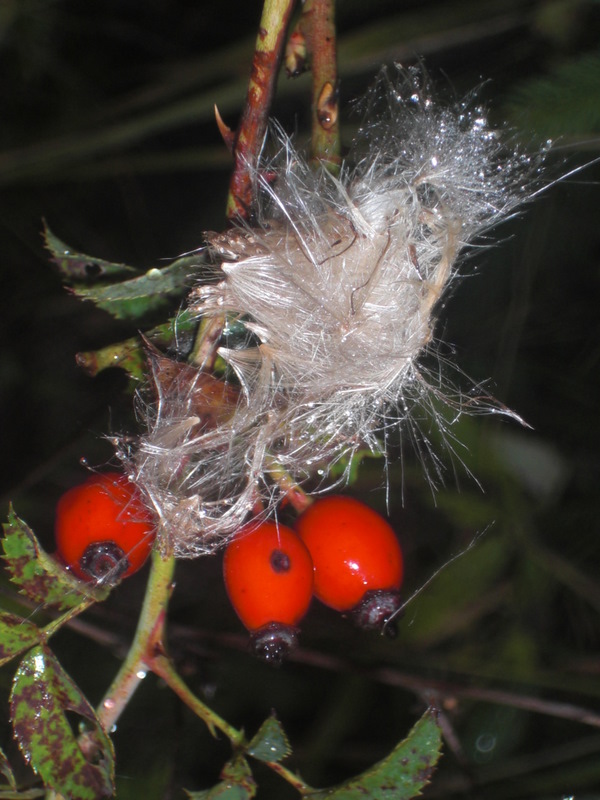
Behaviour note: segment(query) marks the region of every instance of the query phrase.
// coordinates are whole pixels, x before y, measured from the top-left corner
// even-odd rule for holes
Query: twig
[[[236,137],[234,155],[235,161],[227,204],[226,215],[229,220],[250,218],[254,203],[254,187],[251,175],[255,172],[267,127],[268,119],[279,67],[283,52],[286,31],[293,8],[295,0],[265,0],[256,43],[246,101]]]
[[[155,550],[152,555],[152,566],[146,589],[146,593],[135,636],[126,658],[97,710],[98,719],[105,731],[109,732],[112,728],[151,666],[152,659],[158,654],[164,653],[164,627],[168,603],[171,594],[175,560],[172,556],[164,558]]]
[[[512,707],[561,718],[600,728],[600,713],[573,704],[547,700],[537,697],[523,695],[500,689],[468,686],[431,679],[425,679],[407,675],[396,670],[388,668],[374,670],[373,676],[383,683],[420,692],[429,688],[446,695],[461,698],[468,698],[500,705],[507,705]]]
[[[240,747],[244,742],[244,734],[225,721],[195,696],[177,673],[171,661],[163,654],[157,654],[151,661],[150,666],[153,672],[162,679],[174,692],[207,726],[214,737],[217,729],[226,735],[234,747]]]
[[[372,679],[387,685],[399,687],[415,693],[421,696],[433,691],[443,697],[467,698],[500,705],[505,705],[550,716],[558,717],[594,727],[600,728],[600,713],[574,704],[548,700],[501,689],[468,686],[460,683],[440,680],[432,678],[423,678],[392,668],[385,667],[365,671]],[[289,659],[319,668],[341,672],[357,668],[340,659],[314,651],[299,649]]]
[[[312,129],[311,144],[312,158],[322,163],[328,169],[335,174],[340,170],[339,101],[337,67],[336,38],[334,11],[334,0],[306,0],[303,15],[306,21],[302,28],[306,33],[309,50],[312,54],[312,102],[311,117]]]
[[[554,578],[584,599],[596,610],[600,612],[600,587],[597,580],[592,578],[570,562],[551,550],[536,542],[532,542],[527,545],[533,559]]]

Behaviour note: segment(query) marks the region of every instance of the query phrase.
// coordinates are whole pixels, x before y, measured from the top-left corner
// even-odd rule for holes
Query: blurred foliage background
[[[301,653],[278,672],[245,655],[245,636],[224,594],[218,558],[181,563],[172,609],[171,649],[185,678],[225,718],[251,732],[275,707],[295,746],[290,762],[313,785],[325,785],[363,770],[394,746],[428,701],[441,704],[447,751],[427,797],[516,798],[600,798],[600,589],[599,571],[600,393],[600,247],[598,166],[593,165],[549,189],[517,219],[497,230],[498,246],[472,254],[464,266],[465,277],[440,311],[439,334],[458,367],[524,418],[531,428],[493,418],[461,418],[452,429],[454,457],[425,420],[425,433],[445,466],[444,483],[434,493],[410,447],[389,474],[389,511],[407,554],[407,595],[488,525],[477,546],[442,573],[408,608],[395,642],[367,636],[316,603],[304,623]],[[43,217],[59,237],[85,253],[148,268],[202,245],[202,230],[223,228],[230,160],[213,121],[213,103],[233,127],[245,92],[260,3],[114,0],[80,3],[69,0],[5,0],[0,6],[0,302],[0,355],[3,512],[9,500],[51,548],[53,507],[60,493],[84,476],[80,458],[101,466],[112,458],[105,433],[136,429],[127,379],[115,369],[90,379],[76,369],[73,354],[125,338],[136,331],[68,295],[47,262],[40,235]],[[372,0],[344,0],[338,11],[342,106],[366,89],[381,63],[424,61],[444,92],[458,97],[478,85],[496,120],[508,119],[528,142],[558,139],[548,167],[551,179],[595,159],[600,149],[600,3],[589,0]],[[228,750],[150,676],[115,731],[120,798],[180,798],[180,788],[201,789],[215,782]],[[55,641],[58,655],[93,703],[102,697],[134,628],[145,576],[137,575]],[[309,77],[281,79],[273,113],[302,139],[309,114]],[[383,512],[386,502],[384,465],[367,459],[353,491]],[[260,798],[295,796],[286,785],[259,769]],[[6,668],[0,675],[2,709],[12,676]],[[19,761],[7,727],[1,745]],[[348,140],[357,121],[349,118],[344,129]],[[5,601],[12,602],[10,586],[1,583]]]

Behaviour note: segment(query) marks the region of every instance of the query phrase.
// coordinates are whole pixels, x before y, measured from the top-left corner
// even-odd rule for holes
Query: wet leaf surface
[[[247,749],[247,753],[257,759],[269,762],[277,762],[282,760],[290,754],[291,748],[287,737],[280,722],[275,716],[271,716],[262,724],[257,732],[250,742]]]
[[[121,263],[114,263],[78,252],[73,249],[53,234],[49,228],[44,226],[44,243],[51,254],[51,260],[58,268],[63,278],[69,281],[91,281],[109,277],[116,278],[134,274],[138,272],[135,268]]]
[[[0,665],[5,664],[17,655],[41,641],[41,633],[36,625],[18,616],[5,612],[0,612]]]
[[[401,742],[390,754],[369,770],[360,775],[333,788],[312,793],[306,796],[313,800],[408,800],[420,794],[422,790],[430,781],[441,752],[441,732],[437,723],[435,709],[429,709],[414,726],[406,739]]]
[[[14,735],[25,758],[47,787],[72,800],[96,800],[113,796],[114,790],[114,756],[110,739],[101,728],[93,709],[74,682],[64,671],[50,650],[42,645],[32,649],[21,662],[14,679],[10,702]],[[87,741],[95,743],[88,754],[84,754],[67,716],[67,712],[82,718],[92,735]]]
[[[5,562],[12,582],[18,586],[20,591],[36,604],[53,606],[62,611],[75,607],[92,595],[97,602],[104,600],[109,594],[109,588],[84,584],[70,575],[63,566],[43,550],[35,535],[28,525],[16,515],[11,507],[9,511],[8,522],[4,524],[4,537],[2,541]]]

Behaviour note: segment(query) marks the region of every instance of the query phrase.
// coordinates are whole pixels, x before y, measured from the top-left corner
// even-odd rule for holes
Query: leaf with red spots
[[[63,669],[47,646],[42,645],[33,648],[22,661],[14,678],[10,701],[14,735],[25,758],[42,780],[46,788],[72,800],[96,800],[112,797],[114,793],[114,755],[111,741],[102,728],[92,707]],[[67,713],[80,718],[87,732],[85,751],[67,717]]]
[[[104,600],[108,595],[110,588],[106,586],[97,586],[82,583],[68,573],[64,567],[43,550],[32,530],[16,515],[11,507],[9,511],[8,522],[4,524],[4,536],[2,543],[6,565],[12,582],[18,586],[20,591],[37,604],[54,606],[59,610],[65,610],[76,607],[91,596],[98,602]]]
[[[7,612],[0,612],[0,666],[6,663],[16,656],[40,642],[42,636],[41,632],[36,625],[16,615],[11,614]]]
[[[409,800],[421,794],[421,790],[429,783],[441,752],[441,733],[437,722],[435,710],[430,708],[413,727],[408,736],[386,757],[368,771],[337,786],[329,789],[316,791],[306,795],[307,800]]]

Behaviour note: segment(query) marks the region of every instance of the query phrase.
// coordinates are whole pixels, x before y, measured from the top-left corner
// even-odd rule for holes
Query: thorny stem
[[[228,723],[208,707],[192,693],[176,671],[170,659],[163,655],[157,655],[152,662],[152,671],[163,680],[186,705],[201,719],[205,722],[212,735],[216,736],[217,729],[226,735],[234,747],[242,745],[244,741],[244,734]]]
[[[295,774],[278,762],[264,762],[270,769],[285,780],[303,796],[310,794],[314,792],[314,788],[304,782],[299,776]]]
[[[309,49],[312,53],[311,64],[312,73],[311,150],[313,159],[320,162],[333,173],[337,175],[340,165],[339,103],[334,8],[335,0],[306,0],[303,13],[306,22],[303,27],[307,34]]]
[[[243,731],[237,729],[228,723],[209,708],[192,693],[177,673],[169,659],[160,654],[153,660],[152,669],[198,717],[202,719],[214,736],[216,728],[226,735],[234,749],[242,749],[247,743]],[[315,790],[291,771],[279,763],[275,762],[264,762],[270,769],[293,786],[301,795],[307,795]]]
[[[226,208],[226,216],[229,221],[250,219],[255,203],[254,188],[252,176],[257,166],[266,131],[279,68],[284,49],[285,37],[295,0],[265,0],[258,32],[245,105],[236,135],[227,136],[226,143],[233,146],[234,162]],[[199,329],[191,360],[205,371],[213,368],[216,355],[216,345],[225,324],[225,317],[219,316],[213,318]],[[217,122],[222,129],[223,124],[217,111]]]
[[[230,185],[230,190],[227,203],[226,215],[229,220],[249,219],[254,203],[254,188],[252,184],[252,174],[255,170],[263,143],[267,127],[268,117],[284,47],[285,37],[295,0],[265,0],[258,33],[245,106],[238,128],[234,152],[235,163]]]
[[[103,730],[109,733],[149,669],[160,677],[185,704],[206,724],[214,737],[219,730],[228,738],[234,750],[242,750],[247,744],[244,733],[228,723],[196,697],[181,678],[165,651],[165,627],[167,608],[173,586],[174,556],[163,557],[156,550],[152,556],[152,565],[145,598],[134,639],[127,656],[98,709],[98,718]],[[288,769],[275,762],[266,762],[271,769],[295,788],[304,796],[314,790]],[[82,741],[82,746],[86,747],[87,743]]]

